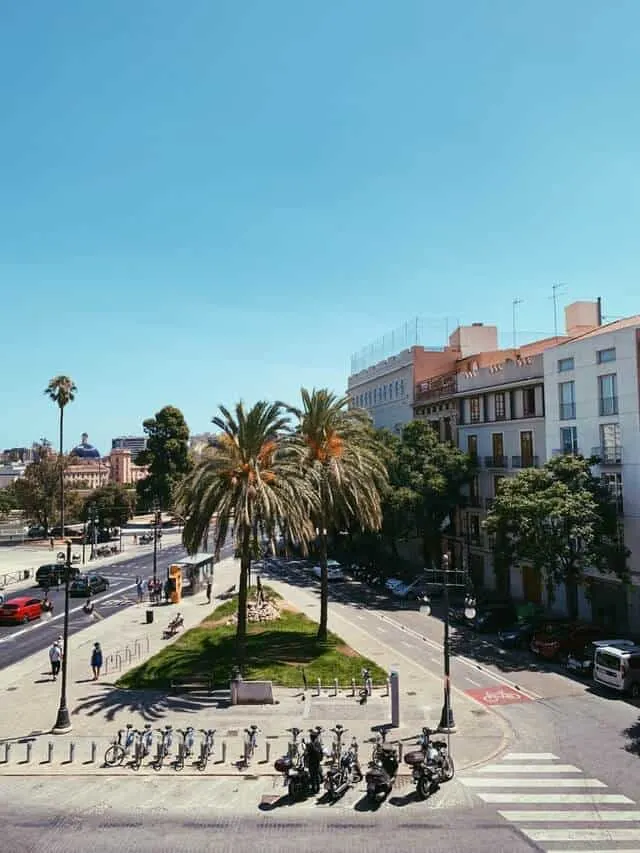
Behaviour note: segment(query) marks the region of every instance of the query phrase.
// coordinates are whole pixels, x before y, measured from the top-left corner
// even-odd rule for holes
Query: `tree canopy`
[[[577,611],[577,587],[584,583],[589,569],[614,574],[623,580],[628,578],[627,560],[629,552],[621,541],[616,508],[608,487],[599,477],[594,476],[590,461],[580,456],[565,455],[550,460],[540,469],[527,469],[515,477],[503,480],[486,522],[486,530],[495,537],[495,557],[499,564],[525,563],[535,568],[545,583],[550,600],[554,598],[555,587],[561,583],[567,586],[568,606],[574,617]]]
[[[143,421],[143,428],[148,437],[146,449],[137,455],[135,463],[149,467],[149,475],[138,482],[136,487],[139,508],[150,510],[156,501],[161,509],[168,509],[172,507],[175,487],[191,469],[192,462],[189,452],[189,429],[181,411],[174,406],[165,406],[153,417]]]
[[[52,453],[49,447],[45,445],[36,445],[36,461],[27,466],[24,476],[15,481],[13,485],[13,490],[18,507],[23,510],[29,520],[43,526],[48,530],[57,516],[60,498],[62,472],[65,464],[65,458]]]
[[[92,492],[84,501],[82,512],[82,521],[89,521],[91,507],[95,507],[101,526],[106,528],[123,527],[132,516],[135,505],[135,492],[118,483],[108,483]]]

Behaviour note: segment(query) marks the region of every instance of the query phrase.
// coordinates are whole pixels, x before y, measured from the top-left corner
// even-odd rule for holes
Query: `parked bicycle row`
[[[274,769],[282,775],[289,797],[295,801],[320,793],[323,786],[330,801],[337,800],[351,787],[365,780],[367,797],[371,803],[380,803],[388,796],[395,782],[402,759],[402,743],[386,741],[387,730],[383,729],[377,734],[366,772],[361,771],[359,744],[354,736],[346,743],[347,729],[337,723],[330,731],[333,736],[331,746],[324,746],[322,726],[309,729],[307,737],[297,726],[286,729],[290,736],[287,752],[274,762]],[[153,770],[160,771],[165,764],[177,771],[182,771],[187,763],[201,771],[217,756],[216,729],[174,729],[170,724],[156,730],[148,723],[142,730],[128,724],[120,730],[106,751],[103,762],[109,767],[125,765],[138,771],[146,759]],[[417,740],[417,748],[404,753],[404,762],[410,767],[418,795],[425,800],[454,775],[454,764],[445,740],[432,740],[433,730],[424,726]],[[252,725],[244,730],[243,753],[239,763],[248,768],[256,753],[259,730],[258,725]],[[226,743],[222,744],[222,762],[226,760]]]

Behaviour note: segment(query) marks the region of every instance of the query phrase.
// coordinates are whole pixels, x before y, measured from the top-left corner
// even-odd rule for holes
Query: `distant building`
[[[215,444],[216,438],[216,434],[214,433],[207,432],[205,433],[191,435],[189,439],[189,448],[192,453],[196,455],[200,454],[205,448]]]
[[[19,462],[12,462],[0,465],[0,489],[5,488],[17,480],[24,476],[27,464]]]
[[[6,449],[0,453],[0,463],[4,464],[17,463],[23,463],[27,464],[35,460],[35,452],[33,447],[16,447],[12,448]]]
[[[110,478],[112,482],[128,485],[135,483],[144,478],[148,475],[148,467],[135,464],[133,460],[133,454],[129,449],[121,448],[112,449],[109,457],[110,473]]]
[[[89,443],[87,433],[83,433],[80,444],[73,448],[69,455],[69,464],[64,473],[65,481],[69,487],[84,490],[93,490],[103,486],[110,482],[126,485],[130,485],[147,476],[148,470],[146,466],[139,466],[134,463],[132,451],[128,448],[114,448],[108,457],[101,457],[99,450]]]
[[[100,454],[99,450],[88,442],[88,435],[86,432],[81,435],[81,442],[70,451],[70,457],[80,459],[100,459],[101,454]]]
[[[112,439],[111,445],[112,450],[121,449],[129,450],[131,453],[133,461],[139,453],[146,449],[147,443],[147,436],[120,436]]]

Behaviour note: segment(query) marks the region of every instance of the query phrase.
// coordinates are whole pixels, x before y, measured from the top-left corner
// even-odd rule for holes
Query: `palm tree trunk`
[[[250,531],[243,536],[241,548],[240,570],[238,600],[237,626],[236,637],[236,665],[241,673],[245,663],[246,651],[247,617],[248,578],[251,562],[251,536]]]
[[[320,555],[321,577],[321,602],[320,621],[317,635],[317,639],[321,642],[326,642],[328,635],[328,582],[327,559],[327,533],[326,528],[324,525],[320,530]],[[325,524],[324,517],[321,524]]]
[[[61,405],[60,410],[59,433],[59,441],[60,455],[59,459],[60,467],[60,513],[61,535],[64,540],[65,511],[64,488],[64,476],[63,453],[63,417],[64,409]]]

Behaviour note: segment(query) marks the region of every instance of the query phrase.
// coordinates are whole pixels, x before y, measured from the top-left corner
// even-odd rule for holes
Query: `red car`
[[[0,622],[13,624],[20,623],[28,623],[29,621],[39,619],[42,614],[42,603],[40,599],[24,596],[10,599],[0,606]]]
[[[565,657],[570,653],[583,649],[587,643],[600,639],[603,635],[602,630],[594,626],[590,625],[572,622],[543,624],[533,637],[530,646],[532,652],[548,660],[556,659],[560,657]]]

